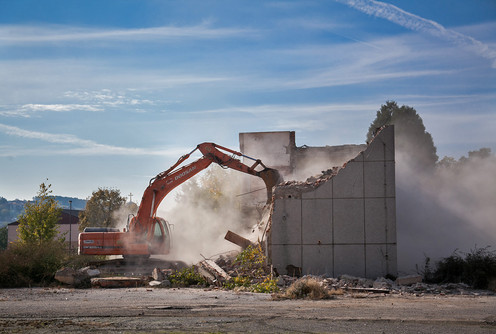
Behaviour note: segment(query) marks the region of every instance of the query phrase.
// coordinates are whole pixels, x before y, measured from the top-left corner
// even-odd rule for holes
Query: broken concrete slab
[[[224,239],[229,241],[239,246],[244,250],[245,249],[251,245],[253,245],[253,243],[249,240],[229,230],[228,231],[225,236]]]
[[[227,280],[231,279],[231,276],[228,274],[212,260],[203,260],[195,266],[200,275],[201,275],[206,279],[209,284],[220,286]]]
[[[55,275],[55,279],[60,282],[69,285],[74,285],[76,272],[73,268],[64,267],[57,271]]]
[[[87,267],[77,270],[68,267],[64,267],[57,271],[54,278],[60,282],[74,287],[79,288],[89,287],[90,283],[90,278],[100,275],[100,271],[97,269],[92,269],[91,267]]]
[[[422,282],[422,276],[418,275],[407,275],[409,276],[398,277],[396,280],[396,284],[401,285],[411,285]]]
[[[89,267],[85,267],[78,270],[78,272],[82,273],[90,277],[96,277],[100,275],[101,274],[100,270],[94,268],[87,266]]]
[[[171,287],[171,283],[169,280],[165,279],[166,280],[160,281],[155,280],[148,282],[149,286],[153,287],[162,288],[167,288]]]
[[[153,269],[152,276],[155,281],[162,281],[166,279],[166,275],[164,273],[161,269],[156,267],[156,268]]]
[[[369,293],[380,293],[389,294],[390,292],[390,290],[389,289],[381,288],[361,288],[349,287],[345,287],[344,289],[352,292]]]
[[[108,277],[104,278],[91,278],[91,286],[99,288],[127,288],[140,287],[145,285],[146,280],[142,278],[132,277]]]

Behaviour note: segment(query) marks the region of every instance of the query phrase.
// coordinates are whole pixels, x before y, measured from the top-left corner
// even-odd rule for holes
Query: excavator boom
[[[277,170],[266,167],[260,160],[249,157],[238,152],[213,143],[202,143],[189,153],[179,158],[175,164],[151,179],[148,186],[145,190],[136,216],[129,222],[127,232],[113,232],[101,231],[80,233],[80,253],[87,254],[116,255],[134,255],[165,254],[169,252],[170,242],[170,234],[167,223],[161,218],[155,216],[159,205],[168,193],[178,186],[208,167],[212,163],[216,163],[225,168],[230,168],[245,173],[262,178],[266,186],[267,192],[267,204],[272,200],[272,188],[282,180]],[[197,149],[202,153],[202,157],[192,163],[178,167],[192,155]],[[255,162],[250,166],[244,164],[233,156],[244,157]]]

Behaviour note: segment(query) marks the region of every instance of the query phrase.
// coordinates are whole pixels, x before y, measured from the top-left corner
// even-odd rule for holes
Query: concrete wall
[[[383,128],[367,148],[350,161],[334,175],[321,178],[313,183],[292,183],[276,187],[270,230],[267,242],[269,258],[280,274],[286,274],[288,265],[301,268],[302,274],[325,274],[335,277],[344,274],[372,278],[397,273],[396,242],[395,183],[394,127]]]
[[[244,133],[239,133],[240,151],[253,158],[262,160],[265,165],[275,168],[281,168],[286,169],[291,167],[291,153],[295,145],[295,133],[291,131],[282,131],[278,132],[266,132]]]
[[[239,133],[240,151],[244,154],[254,159],[259,159],[268,167],[275,168],[285,177],[292,174],[292,158],[295,145],[295,132],[291,131],[278,131],[274,132],[263,132]],[[244,194],[243,201],[245,205],[263,204],[267,201],[264,181],[256,177],[239,175],[244,179],[244,188],[241,192]],[[255,162],[251,159],[243,158],[243,163],[250,166]]]

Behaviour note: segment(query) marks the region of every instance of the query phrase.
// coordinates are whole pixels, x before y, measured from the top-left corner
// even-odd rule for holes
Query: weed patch
[[[237,256],[233,263],[235,267],[234,275],[236,275],[226,282],[224,284],[224,288],[231,289],[240,289],[246,291],[261,293],[271,293],[279,291],[277,284],[277,280],[272,278],[269,270],[266,264],[266,259],[260,244],[255,246],[249,246]]]
[[[169,277],[172,286],[181,287],[198,286],[202,286],[206,285],[206,281],[201,275],[197,273],[193,267],[189,267],[172,273]]]

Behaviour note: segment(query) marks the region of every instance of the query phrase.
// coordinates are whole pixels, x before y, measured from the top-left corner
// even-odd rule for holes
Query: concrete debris
[[[93,268],[89,266],[81,269],[79,269],[79,272],[83,273],[90,277],[96,277],[100,275],[101,274],[100,270],[96,269],[97,268]]]
[[[161,269],[157,267],[153,269],[152,276],[155,281],[161,281],[165,280],[167,276],[162,269]]]
[[[89,287],[91,278],[96,277],[100,275],[100,270],[90,267],[81,268],[77,271],[71,268],[65,267],[56,272],[55,279],[60,282],[77,288],[82,288]]]
[[[74,285],[75,278],[76,272],[74,269],[65,267],[56,272],[55,277],[56,280],[62,283],[70,285]]]
[[[347,288],[345,289],[353,292],[372,293],[380,293],[389,294],[390,292],[390,290],[389,289],[381,288]]]
[[[151,281],[147,284],[149,284],[149,286],[159,288],[167,288],[171,287],[172,284],[171,283],[168,279],[165,279],[160,281],[156,280]]]
[[[282,183],[277,185],[276,191],[279,190],[279,192],[275,195],[282,193],[287,194],[288,191],[292,191],[298,194],[306,192],[311,191],[318,187],[323,183],[327,181],[339,173],[340,169],[344,168],[344,164],[343,167],[332,167],[332,168],[322,172],[322,174],[317,175],[309,177],[306,181],[286,181]]]
[[[241,247],[243,250],[247,248],[249,246],[254,244],[249,240],[229,230],[228,231],[223,239],[225,239]]]
[[[436,284],[418,283],[410,285],[398,285],[395,281],[382,277],[378,278],[374,281],[368,279],[355,277],[346,275],[343,275],[338,278],[331,278],[319,276],[311,276],[321,281],[323,285],[327,286],[331,290],[341,290],[353,293],[364,293],[368,294],[372,293],[395,294],[405,295],[410,294],[417,296],[428,295],[469,295],[473,296],[488,295],[494,296],[496,293],[488,290],[478,290],[470,288],[467,284],[461,283]],[[284,286],[289,286],[298,278],[283,275],[278,278],[284,280]]]
[[[91,278],[91,286],[97,288],[127,288],[140,287],[145,286],[146,280],[147,279],[135,277],[108,277],[104,278]]]
[[[396,280],[396,284],[399,285],[411,285],[422,282],[422,276],[418,275],[410,275],[408,276],[398,277]]]
[[[197,270],[206,280],[209,284],[218,286],[222,286],[223,283],[232,277],[224,271],[218,264],[211,260],[206,259],[200,262],[195,266]]]

